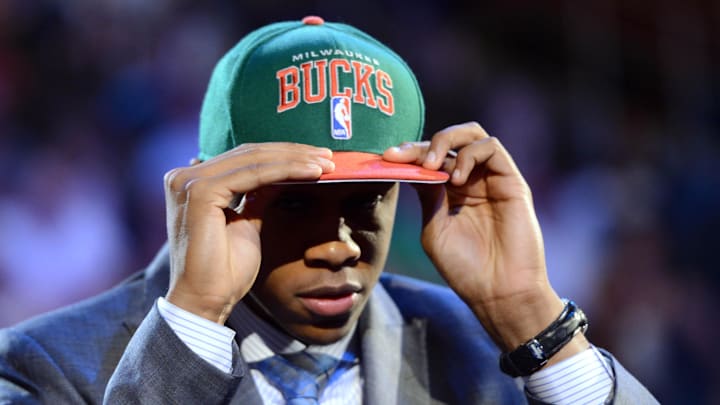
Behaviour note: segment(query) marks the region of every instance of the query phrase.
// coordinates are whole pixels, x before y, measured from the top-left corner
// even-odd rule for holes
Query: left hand
[[[386,160],[398,162],[412,162],[432,170],[443,169],[452,175],[446,185],[417,185],[423,213],[422,246],[446,282],[470,307],[502,350],[511,350],[533,337],[555,320],[562,310],[563,304],[550,285],[547,275],[541,231],[534,211],[530,189],[512,159],[497,138],[491,137],[476,123],[468,123],[449,127],[435,134],[430,142],[408,143],[386,150],[383,156]],[[457,158],[447,154],[452,150],[457,150]]]

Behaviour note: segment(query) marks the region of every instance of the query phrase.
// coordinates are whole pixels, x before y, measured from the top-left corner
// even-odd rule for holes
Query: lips
[[[359,299],[360,288],[352,285],[346,285],[338,287],[322,287],[298,294],[299,299],[308,311],[318,316],[327,317],[335,317],[349,313]]]

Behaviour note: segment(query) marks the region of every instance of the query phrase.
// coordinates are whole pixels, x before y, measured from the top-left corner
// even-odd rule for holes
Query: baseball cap
[[[419,141],[422,136],[425,109],[422,95],[414,74],[402,58],[382,43],[350,25],[326,22],[318,16],[308,16],[299,21],[279,22],[259,28],[244,37],[220,59],[211,76],[201,110],[199,142],[199,159],[206,160],[244,143],[275,142],[293,142],[325,147],[333,150],[334,172],[321,175],[319,182],[348,181],[394,181],[439,183],[447,181],[448,173],[424,169],[419,165],[388,162],[380,157],[385,149],[406,142]]]

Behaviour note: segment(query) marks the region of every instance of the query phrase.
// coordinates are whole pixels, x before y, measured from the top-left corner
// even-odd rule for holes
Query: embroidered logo
[[[351,103],[350,97],[341,96],[331,97],[331,113],[330,111],[331,118],[332,138],[346,140],[351,139],[352,135]]]
[[[274,74],[277,80],[279,97],[277,107],[277,114],[296,108],[300,103],[313,104],[322,102],[327,99],[346,98],[350,103],[361,104],[379,111],[388,116],[393,116],[395,112],[393,89],[393,81],[390,75],[377,66],[363,61],[337,58],[333,59],[323,59],[304,62],[298,66],[291,65],[279,70]],[[333,115],[335,102],[333,102]]]

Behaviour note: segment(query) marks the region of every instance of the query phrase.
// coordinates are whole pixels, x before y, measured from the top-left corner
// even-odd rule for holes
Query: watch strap
[[[584,333],[588,325],[587,319],[583,311],[571,300],[563,300],[567,303],[560,315],[553,323],[540,333],[511,352],[500,354],[500,367],[503,372],[514,377],[530,375],[544,366],[552,356],[562,349],[577,333]]]

